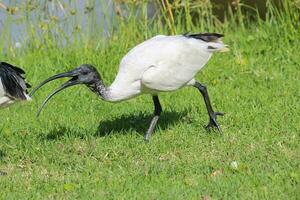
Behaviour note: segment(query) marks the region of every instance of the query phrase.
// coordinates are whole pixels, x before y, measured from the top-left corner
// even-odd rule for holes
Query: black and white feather
[[[213,33],[203,33],[191,34],[187,33],[183,35],[186,36],[184,37],[198,39],[202,40],[206,42],[219,42],[221,37],[225,36],[223,34]]]
[[[13,103],[18,100],[30,100],[31,98],[29,97],[27,89],[31,87],[25,80],[25,76],[24,78],[25,73],[22,69],[5,62],[0,62],[0,107],[8,106],[8,105]]]

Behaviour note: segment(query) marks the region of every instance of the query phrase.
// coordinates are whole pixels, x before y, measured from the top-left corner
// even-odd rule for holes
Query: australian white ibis
[[[31,87],[30,86],[25,80],[24,76],[25,72],[21,69],[5,62],[0,62],[0,107],[8,106],[18,100],[29,100],[31,99],[28,94],[26,89]]]
[[[193,86],[201,92],[205,102],[209,117],[209,122],[206,128],[216,127],[219,131],[220,129],[216,119],[217,115],[224,115],[219,112],[214,112],[210,102],[209,96],[206,87],[194,79],[195,76],[208,61],[214,52],[227,50],[227,46],[220,39],[223,35],[215,33],[200,33],[198,34],[188,34],[172,36],[159,35],[143,42],[135,47],[126,54],[121,61],[118,73],[112,84],[108,87],[106,87],[100,75],[94,66],[87,64],[83,64],[71,71],[55,75],[47,79],[41,83],[32,91],[31,95],[38,89],[48,82],[59,78],[70,77],[71,79],[65,83],[46,98],[38,112],[39,115],[44,106],[51,97],[65,88],[79,84],[83,84],[90,88],[95,93],[99,95],[104,101],[115,102],[126,100],[142,94],[151,94],[154,104],[154,116],[145,135],[145,140],[149,140],[159,118],[162,110],[158,96],[159,92],[167,92],[176,90],[185,86]]]

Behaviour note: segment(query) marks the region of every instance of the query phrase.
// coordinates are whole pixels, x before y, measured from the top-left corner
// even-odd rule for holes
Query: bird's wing
[[[176,81],[174,84],[174,78],[172,74],[167,74],[163,72],[163,66],[152,65],[144,72],[141,81],[144,90],[165,91],[169,91],[176,90],[178,87],[179,89],[178,82],[176,85]]]
[[[20,99],[27,99],[26,95],[27,91],[27,88],[31,87],[28,83],[27,84],[23,75],[25,72],[21,69],[5,62],[0,62],[0,78],[5,91],[9,96]]]
[[[198,66],[194,66],[194,68],[192,65],[186,66],[173,62],[174,63],[166,62],[161,62],[156,65],[153,65],[148,68],[143,74],[141,80],[142,85],[146,90],[148,89],[156,91],[172,91],[180,88],[186,85],[189,81],[193,79],[198,70]]]
[[[220,38],[224,37],[224,35],[216,33],[205,33],[189,34],[188,33],[183,35],[188,38],[190,38],[198,39],[202,40],[206,42],[216,42],[220,41]]]
[[[212,54],[207,50],[207,43],[203,41],[200,41],[192,39],[191,40],[183,36],[175,36],[171,37],[168,37],[159,41],[158,47],[153,48],[153,51],[145,55],[153,55],[152,62],[147,69],[143,71],[141,82],[143,87],[150,89],[160,91],[172,91],[182,87],[186,85],[189,81],[193,79],[196,74],[207,62]]]
[[[201,40],[207,43],[207,50],[211,52],[225,52],[229,51],[229,50],[226,45],[222,42],[221,38],[225,36],[224,35],[216,33],[199,33],[197,34],[184,34],[183,36],[187,38],[191,38],[199,40]]]

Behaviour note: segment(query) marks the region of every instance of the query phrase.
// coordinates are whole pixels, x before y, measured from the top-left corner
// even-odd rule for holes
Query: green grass
[[[63,80],[51,83],[41,89],[36,93],[32,102],[19,103],[1,110],[0,135],[0,199],[191,199],[300,199],[300,193],[300,106],[299,79],[300,75],[299,32],[283,15],[282,22],[262,22],[241,28],[228,26],[224,30],[226,36],[224,41],[230,45],[231,51],[225,54],[215,54],[206,67],[197,75],[197,79],[208,87],[213,106],[218,111],[223,111],[227,115],[217,118],[224,133],[208,132],[202,127],[208,123],[208,118],[202,97],[195,88],[185,88],[172,93],[160,94],[163,112],[150,143],[145,143],[142,138],[152,118],[153,108],[151,97],[146,95],[127,101],[116,104],[102,102],[84,86],[78,86],[67,90],[54,97],[46,107],[39,118],[34,117],[38,107],[49,92],[61,84]],[[91,47],[81,42],[70,44],[63,48],[53,47],[50,39],[45,45],[32,40],[33,46],[18,52],[0,56],[0,59],[23,67],[27,72],[28,79],[34,86],[51,75],[71,69],[83,63],[90,63],[96,66],[107,84],[112,82],[118,69],[118,64],[123,55],[132,47],[146,37],[160,33],[154,28],[139,34],[135,31],[134,24],[122,24],[119,31],[105,42],[100,41]],[[237,162],[237,168],[232,167],[232,162]]]

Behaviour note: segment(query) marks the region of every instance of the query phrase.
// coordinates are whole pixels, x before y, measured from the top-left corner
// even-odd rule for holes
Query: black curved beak
[[[48,79],[45,80],[36,87],[30,92],[29,96],[32,97],[33,94],[40,88],[44,85],[49,82],[60,78],[71,77],[75,77],[79,75],[76,70],[77,69],[73,70],[72,70],[68,72],[58,74],[48,78]]]
[[[37,113],[37,117],[39,116],[42,110],[46,104],[54,95],[67,88],[78,84],[81,84],[81,81],[77,78],[79,74],[76,69],[68,72],[55,75],[47,79],[41,83],[31,91],[29,95],[30,97],[40,88],[44,85],[49,82],[60,78],[71,77],[72,77],[71,79],[62,85],[53,92],[47,96],[42,105],[39,109]]]

